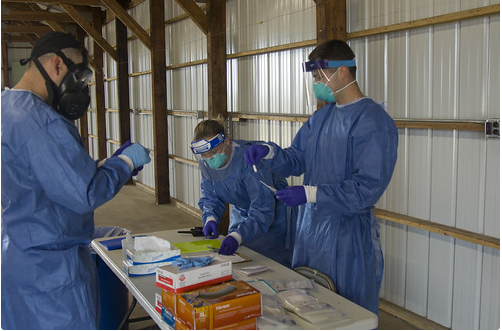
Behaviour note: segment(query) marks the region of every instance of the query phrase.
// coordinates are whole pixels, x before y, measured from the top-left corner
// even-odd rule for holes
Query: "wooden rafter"
[[[103,4],[104,4],[115,14],[117,18],[127,26],[141,41],[147,48],[151,50],[152,46],[151,45],[151,41],[150,37],[142,27],[138,24],[134,18],[130,16],[127,12],[117,1],[113,0],[102,0]]]
[[[73,22],[71,16],[66,13],[59,13],[43,11],[42,10],[37,12],[33,11],[13,11],[8,14],[2,13],[1,18],[2,20],[25,21],[45,21],[68,22]]]
[[[82,28],[89,35],[98,43],[100,47],[108,53],[114,60],[118,59],[116,50],[104,39],[98,31],[91,26],[73,6],[65,4],[61,4],[61,6]]]
[[[178,4],[188,15],[201,30],[204,34],[208,35],[208,20],[206,15],[202,9],[192,0],[175,0]]]
[[[49,26],[33,25],[10,25],[2,28],[2,33],[12,33],[31,34],[42,35],[48,32],[53,31]]]
[[[63,26],[56,22],[52,20],[46,20],[47,25],[48,25],[55,31],[65,32],[65,30]],[[27,4],[29,8],[33,11],[33,14],[37,15],[41,15],[48,12],[43,11],[37,4]]]
[[[75,5],[96,6],[102,6],[102,4],[100,0],[43,0],[44,5],[45,4],[58,4],[56,5],[62,4]],[[36,4],[42,2],[39,0],[9,0],[7,1],[2,1],[2,5],[6,2],[19,3],[31,3]]]

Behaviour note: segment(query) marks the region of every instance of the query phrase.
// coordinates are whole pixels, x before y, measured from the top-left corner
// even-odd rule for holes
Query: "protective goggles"
[[[343,66],[350,67],[354,67],[356,66],[355,59],[349,60],[327,60],[323,59],[325,60],[315,60],[306,62],[302,64],[303,70],[305,72],[310,72],[314,70],[332,68],[337,68]]]
[[[226,138],[223,132],[221,132],[209,140],[203,139],[191,143],[191,149],[194,154],[201,154],[206,152],[214,148],[223,142]]]
[[[84,54],[84,61],[78,64],[76,64],[62,53],[61,51],[57,51],[56,54],[61,57],[63,61],[68,68],[69,72],[74,76],[74,80],[77,86],[82,89],[87,86],[91,78],[92,74],[92,70],[88,66],[88,62],[86,57]]]

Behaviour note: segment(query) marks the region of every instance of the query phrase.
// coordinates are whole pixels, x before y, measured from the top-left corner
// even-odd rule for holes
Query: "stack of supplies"
[[[161,266],[170,265],[172,261],[180,257],[180,250],[175,247],[171,247],[169,241],[153,236],[144,236],[132,238],[128,235],[122,242],[122,249],[124,258],[123,263],[124,270],[129,277],[147,275],[155,273],[157,268]]]
[[[221,283],[232,279],[232,262],[218,260],[211,257],[187,257],[175,260],[173,264],[156,268],[156,286],[161,288],[161,299],[162,303],[161,314],[164,321],[171,327],[175,328],[175,318],[177,311],[177,298],[180,294],[206,286]]]
[[[261,295],[259,291],[242,281],[232,281],[224,283],[205,287],[178,295],[177,298],[177,310],[175,320],[175,325],[176,329],[198,330],[203,329],[231,329],[235,330],[246,329],[256,329],[256,318],[261,316]]]

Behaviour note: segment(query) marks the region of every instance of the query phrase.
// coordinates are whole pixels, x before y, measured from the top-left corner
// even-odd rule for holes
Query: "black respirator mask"
[[[92,70],[88,66],[87,58],[84,53],[84,62],[76,64],[60,51],[54,52],[60,57],[68,68],[68,72],[64,77],[59,87],[54,83],[37,58],[33,60],[35,64],[41,73],[45,80],[48,93],[48,102],[56,111],[70,120],[75,120],[81,118],[87,111],[90,101],[90,95],[88,85],[89,80],[92,74]]]

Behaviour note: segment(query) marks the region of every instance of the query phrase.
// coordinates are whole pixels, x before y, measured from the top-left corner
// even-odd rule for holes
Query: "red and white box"
[[[156,268],[156,285],[160,288],[173,293],[179,293],[189,291],[201,287],[220,283],[224,281],[228,281],[232,279],[232,263],[228,261],[218,261],[212,260],[208,266],[191,268],[182,270],[178,270],[178,267],[171,265],[163,266]]]

